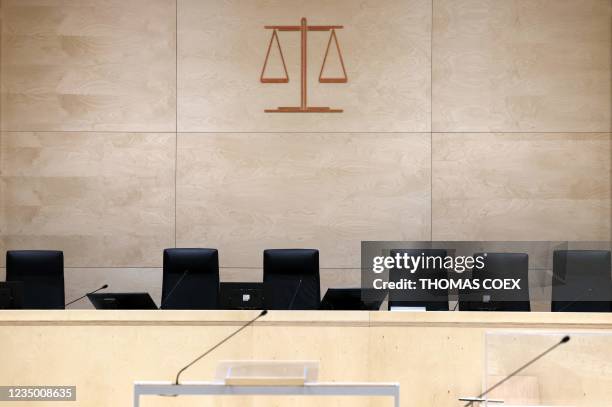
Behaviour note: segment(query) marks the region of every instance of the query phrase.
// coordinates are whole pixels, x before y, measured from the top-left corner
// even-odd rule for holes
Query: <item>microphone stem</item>
[[[556,312],[562,312],[566,309],[577,303],[579,301],[583,299],[586,295],[591,293],[592,292],[592,288],[587,289],[587,293],[583,293],[581,294],[569,303],[564,306],[559,310]]]
[[[256,320],[265,315],[265,313],[263,312],[256,317],[245,324],[230,335],[221,341],[184,367],[177,373],[175,380],[175,385],[179,385],[179,379],[182,373],[189,368],[216,349],[239,333],[246,328],[254,323]]]
[[[290,309],[288,310],[293,310],[293,306],[298,294],[299,290],[301,287],[303,279],[303,277],[301,277],[298,284],[296,289],[294,293],[288,308]]]
[[[106,288],[106,286],[103,286],[91,292],[87,293],[84,295],[74,300],[69,302],[70,303],[65,304],[65,308],[66,307],[86,297],[87,295],[96,293],[97,292],[101,290]]]
[[[564,341],[561,341],[556,344],[533,359],[526,364],[520,367],[508,375],[503,379],[479,395],[477,398],[481,399],[488,394],[493,390],[512,378],[517,374],[531,365],[564,343]],[[474,401],[469,401],[471,402],[466,403],[464,407],[468,407],[473,405]]]
[[[188,274],[189,270],[185,270],[185,271],[178,281],[175,284],[171,290],[161,302],[160,304],[160,308],[161,310],[164,305],[166,305],[167,301],[178,287],[186,276]]]

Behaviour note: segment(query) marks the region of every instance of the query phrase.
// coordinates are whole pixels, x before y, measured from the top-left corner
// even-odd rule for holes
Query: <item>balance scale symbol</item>
[[[319,83],[347,83],[348,79],[342,55],[336,34],[336,29],[343,29],[344,27],[340,25],[319,26],[313,25],[308,26],[306,18],[301,18],[301,25],[293,26],[286,26],[276,25],[266,26],[263,28],[272,30],[272,32],[259,82],[266,83],[289,83],[289,77],[278,36],[278,31],[287,31],[300,32],[301,36],[301,95],[300,106],[290,107],[279,107],[275,109],[265,109],[264,112],[269,113],[342,113],[343,109],[332,108],[328,107],[318,107],[308,106],[307,101],[307,40],[309,31],[330,31],[330,36],[321,68],[319,79]],[[284,71],[284,76],[280,77],[265,77],[265,73],[273,43],[277,45]],[[338,54],[343,75],[339,77],[324,77],[323,74],[332,42],[334,43]]]

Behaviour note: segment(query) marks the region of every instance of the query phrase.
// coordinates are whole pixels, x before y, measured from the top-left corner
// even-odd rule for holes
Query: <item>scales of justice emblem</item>
[[[301,75],[301,97],[299,106],[285,107],[279,107],[275,109],[265,109],[264,112],[269,113],[342,113],[343,109],[324,107],[318,107],[308,106],[307,96],[308,90],[307,77],[308,71],[307,66],[308,56],[307,48],[308,32],[313,31],[331,32],[318,79],[320,83],[347,83],[348,79],[342,55],[336,34],[336,30],[345,28],[340,25],[308,25],[306,18],[302,18],[300,25],[291,26],[283,25],[268,25],[263,28],[273,31],[272,32],[260,78],[260,82],[266,84],[289,83],[289,76],[279,40],[278,33],[280,31],[300,32],[301,42],[300,48],[301,56]],[[334,43],[342,70],[342,76],[334,77],[324,76],[324,71],[329,55],[332,42]],[[282,65],[284,75],[279,77],[266,77],[265,75],[269,60],[271,51],[274,44],[276,44]]]

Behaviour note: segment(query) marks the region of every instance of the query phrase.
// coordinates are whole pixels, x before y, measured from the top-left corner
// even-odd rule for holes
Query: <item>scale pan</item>
[[[320,84],[321,83],[347,83],[348,81],[349,80],[345,77],[332,78],[330,77],[324,78],[326,77],[323,77],[319,79]]]

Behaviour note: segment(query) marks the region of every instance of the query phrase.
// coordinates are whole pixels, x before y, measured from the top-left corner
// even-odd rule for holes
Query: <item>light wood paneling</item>
[[[0,0],[0,203],[5,195],[5,184],[2,177],[2,168],[3,154],[4,154],[2,146],[2,98],[1,94],[2,82],[2,48],[3,26],[3,22],[4,18],[2,10],[3,9],[2,0]],[[4,260],[2,258],[5,252],[4,247],[5,223],[5,216],[4,205],[0,205],[0,264],[3,264]]]
[[[3,25],[2,44],[2,129],[14,131],[86,130],[109,131],[174,131],[176,120],[175,100],[176,96],[176,8],[174,0],[71,0],[57,1],[35,0],[2,0]]]
[[[249,131],[408,131],[421,132],[430,130],[430,50],[431,0],[366,0],[358,2],[351,0],[326,1],[322,0],[258,0],[254,1],[178,0],[179,32],[178,88],[179,130],[184,132]],[[263,109],[299,105],[300,71],[299,33],[281,32],[279,36],[290,77],[289,84],[260,84],[259,79],[271,33],[264,25],[298,25],[301,17],[306,17],[311,25],[344,24],[337,33],[350,81],[346,84],[317,84],[329,33],[309,33],[309,105],[344,108],[344,114],[265,114]]]
[[[251,268],[220,268],[220,278],[221,282],[263,282],[263,273],[261,264],[262,260],[258,263],[254,263]],[[220,261],[222,256],[224,258],[223,253],[220,253]]]
[[[66,266],[89,267],[121,266],[126,267],[160,265],[162,248],[174,246],[174,182],[175,134],[102,133],[3,133],[2,145],[5,155],[2,164],[2,177],[7,192],[2,196],[1,205],[6,211],[6,249],[31,248],[61,249],[66,252]]]
[[[608,314],[595,314],[448,312],[420,313],[271,311],[263,320],[248,328],[185,373],[183,380],[212,380],[217,362],[224,360],[320,360],[320,378],[324,381],[398,381],[401,387],[402,406],[437,407],[457,407],[457,397],[478,394],[482,388],[486,332],[514,330],[520,337],[506,346],[490,347],[494,351],[501,351],[509,371],[525,358],[525,348],[534,354],[554,339],[544,336],[535,342],[519,334],[534,331],[574,335],[569,344],[541,362],[536,369],[555,368],[572,377],[563,379],[569,386],[558,387],[559,379],[555,374],[540,375],[542,394],[555,389],[555,399],[566,405],[597,407],[608,406],[612,389],[610,371],[612,316]],[[4,363],[12,368],[0,370],[0,381],[6,385],[45,385],[52,376],[56,381],[77,386],[79,407],[130,405],[132,398],[132,383],[137,380],[172,380],[176,371],[199,354],[254,316],[256,312],[200,311],[135,311],[131,312],[53,311],[6,311],[0,314],[0,345],[5,351]],[[371,399],[363,404],[355,404],[352,398],[221,398],[197,397],[165,398],[146,397],[143,403],[146,407],[191,406],[306,406],[314,403],[322,407],[348,407],[352,405],[387,407],[392,404],[389,400]]]
[[[433,240],[607,240],[610,236],[611,161],[611,134],[496,134],[433,134]]]
[[[317,327],[316,332],[308,325],[291,327],[265,326],[254,330],[253,343],[270,344],[282,342],[283,346],[254,346],[252,360],[309,360],[320,361],[319,380],[323,382],[360,382],[367,381],[369,370],[369,352],[370,346],[369,330],[366,324],[366,317],[362,322],[358,321],[347,324],[344,328],[345,332],[340,336],[335,324],[322,324]],[[355,397],[318,397],[313,400],[309,397],[287,397],[282,401],[278,401],[274,398],[258,397],[253,399],[253,407],[281,407],[285,406],[306,407],[316,406],[351,407],[386,407],[393,404],[389,398],[382,399]],[[382,381],[372,377],[371,381]]]
[[[369,380],[376,382],[400,382],[403,401],[402,406],[451,406],[464,405],[458,403],[457,398],[467,395],[478,395],[481,391],[479,380],[482,374],[484,352],[479,350],[483,349],[483,335],[476,334],[474,330],[465,328],[452,330],[438,327],[432,327],[427,324],[419,326],[418,331],[413,328],[383,324],[368,329],[369,341]],[[432,391],[421,391],[428,388]]]
[[[445,132],[462,131],[506,132],[513,131],[582,131],[609,132],[611,128],[611,28],[612,6],[609,0],[435,0],[434,5],[433,44],[433,130]]]
[[[0,265],[4,265],[5,261],[5,245],[6,223],[7,221],[5,211],[5,199],[6,194],[5,187],[5,182],[2,176],[2,168],[1,153],[0,156]],[[2,151],[2,134],[0,131],[0,151]]]
[[[321,249],[322,285],[353,285],[361,240],[416,240],[433,239],[611,239],[612,233],[610,134],[508,134],[533,131],[610,131],[611,6],[608,0],[434,0],[337,0],[252,0],[0,0],[0,130],[72,131],[68,133],[0,133],[0,249],[46,247],[66,250],[68,267],[160,267],[162,248],[175,245],[175,211],[178,213],[178,246],[217,246],[221,251],[222,267],[261,267],[261,250],[272,247],[316,247]],[[316,80],[328,36],[312,32],[309,39],[310,103],[345,108],[345,113],[329,115],[263,114],[265,108],[296,104],[299,97],[298,33],[279,33],[291,79],[289,84],[264,85],[258,81],[270,33],[262,27],[267,24],[296,24],[303,15],[312,24],[344,24],[338,35],[349,74],[348,84],[318,84]],[[432,119],[434,131],[508,132],[504,134],[434,134],[433,150],[428,139]],[[181,150],[175,163],[175,135],[149,132],[175,132],[177,108],[179,128],[192,134],[180,135]],[[230,280],[248,277],[237,269],[226,268]],[[433,153],[433,196],[430,159]],[[116,134],[82,133],[99,130]]]
[[[248,267],[262,263],[262,250],[269,248],[292,247],[317,248],[321,250],[321,268],[360,267],[360,240],[410,240],[429,239],[430,197],[430,134],[179,134],[178,147],[177,212],[177,245],[215,247],[221,251],[221,265],[227,267]]]

